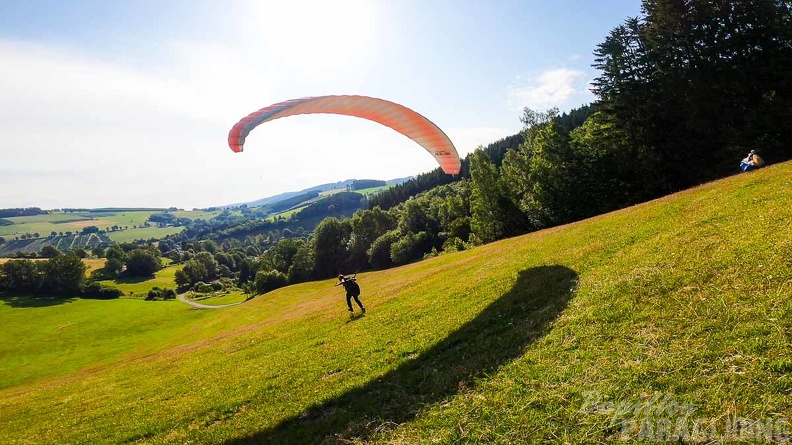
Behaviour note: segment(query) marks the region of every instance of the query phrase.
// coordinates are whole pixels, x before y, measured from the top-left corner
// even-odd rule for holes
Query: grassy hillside
[[[792,418],[792,236],[792,163],[734,177],[611,214],[386,271],[359,275],[367,316],[348,317],[341,292],[330,280],[287,287],[234,307],[213,311],[192,311],[182,304],[134,301],[74,302],[53,307],[0,306],[0,357],[5,375],[30,374],[24,379],[6,377],[8,387],[0,391],[0,433],[9,442],[88,443],[343,443],[347,441],[395,443],[602,443],[623,440],[671,439],[675,430],[683,438],[722,438],[736,416],[760,422],[763,429],[746,420],[732,437],[763,441],[763,431],[783,431],[784,419]],[[47,363],[46,355],[62,350],[50,337],[80,311],[97,324],[97,333],[69,346],[81,363],[30,373],[30,363]],[[133,309],[160,316],[164,325],[146,324],[144,317],[126,316],[118,333],[111,318]],[[123,338],[125,352],[103,355],[94,338]]]

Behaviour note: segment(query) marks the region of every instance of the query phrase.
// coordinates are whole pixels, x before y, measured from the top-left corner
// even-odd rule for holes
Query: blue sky
[[[402,103],[427,117],[448,133],[461,155],[520,130],[521,108],[568,110],[593,100],[587,84],[597,74],[592,67],[594,49],[614,26],[640,12],[640,0],[560,1],[287,1],[0,1],[0,207],[35,206],[43,207],[170,206],[189,208],[243,202],[286,191],[351,178],[391,178],[414,175],[435,168],[432,157],[402,135],[368,121],[340,116],[297,116],[264,124],[249,135],[244,153],[234,155],[225,143],[229,128],[242,117],[269,104],[293,98],[329,94],[363,94]]]

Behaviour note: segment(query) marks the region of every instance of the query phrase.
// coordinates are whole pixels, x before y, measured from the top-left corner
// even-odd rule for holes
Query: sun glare
[[[335,2],[308,0],[298,0],[286,2],[253,2],[244,20],[245,33],[253,44],[260,42],[261,48],[280,63],[284,63],[298,69],[320,69],[324,71],[340,68],[362,54],[371,43],[375,17],[373,5],[369,2],[356,0]]]

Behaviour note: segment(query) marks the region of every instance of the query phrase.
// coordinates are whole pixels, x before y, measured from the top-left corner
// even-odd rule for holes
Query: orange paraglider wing
[[[391,128],[413,140],[429,152],[437,161],[446,174],[459,174],[461,162],[455,147],[445,133],[423,116],[404,106],[381,99],[363,96],[321,96],[296,99],[274,104],[253,113],[239,121],[230,131],[228,139],[229,145],[234,152],[241,152],[247,136],[254,128],[263,123],[284,117],[302,114],[334,114],[352,116],[374,121]]]

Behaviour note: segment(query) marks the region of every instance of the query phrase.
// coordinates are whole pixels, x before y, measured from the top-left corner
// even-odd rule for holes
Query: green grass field
[[[52,231],[59,232],[78,232],[87,226],[95,226],[101,229],[117,225],[122,227],[126,226],[130,227],[143,224],[153,212],[149,211],[131,211],[129,212],[100,212],[96,213],[88,212],[77,212],[73,213],[57,212],[41,215],[22,217],[5,218],[15,223],[14,225],[6,226],[0,226],[0,236],[13,236],[28,233],[38,233],[43,236],[49,235]]]
[[[268,219],[270,220],[274,220],[279,217],[282,217],[287,219],[292,215],[299,212],[307,207],[307,205],[303,205],[303,206],[298,207],[279,213],[269,217]]]
[[[618,212],[385,271],[359,274],[367,316],[348,317],[341,292],[331,280],[288,286],[234,307],[197,312],[180,303],[131,301],[74,301],[55,306],[26,307],[26,300],[7,298],[0,308],[0,361],[6,389],[0,390],[0,434],[9,443],[394,443],[575,443],[646,442],[649,432],[630,425],[654,425],[650,440],[670,439],[680,425],[713,426],[702,434],[690,429],[688,439],[714,444],[735,416],[758,421],[763,430],[749,424],[738,432],[744,442],[764,442],[767,425],[780,428],[792,415],[792,236],[792,164],[784,164],[727,179]],[[60,327],[81,341],[52,342]],[[69,362],[51,359],[64,356],[76,357]]]
[[[197,219],[199,218],[208,220],[215,216],[219,215],[222,211],[214,211],[210,212],[197,210],[189,211],[184,210],[182,211],[178,211],[170,212],[175,216],[181,218]],[[232,214],[238,213],[240,212],[232,212]]]
[[[138,278],[130,279],[104,280],[99,282],[105,285],[115,287],[122,291],[125,297],[145,298],[150,290],[154,287],[175,289],[175,273],[183,267],[183,263],[178,265],[169,265],[155,273],[154,277],[146,279]]]
[[[225,294],[213,295],[214,294],[202,295],[189,295],[186,297],[193,301],[206,305],[217,306],[238,303],[246,301],[248,295],[238,291],[234,291]]]
[[[388,189],[394,186],[392,185],[387,185],[383,186],[375,187],[370,188],[362,189],[355,191],[357,193],[363,194],[368,197],[369,197],[387,189]]]
[[[382,186],[374,187],[364,189],[354,190],[350,190],[350,191],[368,196],[375,194],[393,187],[393,185],[386,185]],[[337,189],[333,189],[321,192],[319,195],[321,197],[325,197],[342,192],[349,191],[345,188],[339,188]]]
[[[47,236],[52,232],[80,232],[84,227],[95,226],[101,229],[109,228],[115,225],[122,227],[128,227],[128,229],[114,232],[108,232],[108,236],[116,242],[129,242],[139,239],[161,238],[167,235],[180,232],[184,227],[173,227],[159,228],[154,226],[146,228],[132,228],[144,224],[152,213],[157,213],[150,211],[120,211],[118,212],[76,212],[72,213],[58,212],[33,216],[4,218],[15,224],[6,226],[0,226],[0,235],[8,239],[27,233],[31,234],[38,233],[42,236]],[[177,211],[172,213],[181,218],[195,219],[199,218],[208,219],[219,214],[219,211],[212,212],[196,211]]]
[[[101,369],[112,369],[113,363],[124,357],[142,357],[171,345],[179,338],[184,342],[191,342],[201,326],[195,324],[211,315],[191,310],[181,302],[153,302],[125,299],[103,301],[72,298],[56,299],[4,298],[0,307],[0,318],[4,326],[0,339],[0,388],[13,388],[25,383],[46,381],[47,377],[69,375],[65,380],[72,380],[82,375],[88,375]],[[0,399],[5,403],[5,393]]]
[[[156,239],[160,239],[173,234],[180,233],[185,227],[165,227],[161,228],[157,227],[143,227],[138,228],[106,233],[109,238],[119,243],[132,242],[139,239],[147,240],[152,238]]]

